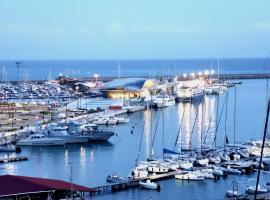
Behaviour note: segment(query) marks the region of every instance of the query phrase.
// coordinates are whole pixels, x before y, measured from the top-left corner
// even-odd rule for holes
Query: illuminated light
[[[195,77],[195,73],[191,73],[190,75],[194,78]]]
[[[187,76],[186,72],[185,74],[184,72],[183,77],[186,78]]]
[[[214,74],[216,72],[213,70],[211,70],[211,74]]]
[[[207,70],[205,70],[204,73],[206,76],[209,75],[209,71]]]
[[[198,75],[201,76],[202,74],[202,72],[198,72]]]

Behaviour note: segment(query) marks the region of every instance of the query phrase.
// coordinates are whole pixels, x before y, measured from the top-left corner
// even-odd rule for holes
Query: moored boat
[[[148,179],[145,181],[139,181],[139,185],[142,187],[147,189],[160,190],[160,185],[154,182],[150,182],[152,181]]]
[[[22,139],[18,142],[17,143],[18,146],[51,146],[64,145],[65,143],[65,141],[61,139],[57,138],[53,138],[45,137],[44,135],[38,134],[32,134],[34,135],[30,135],[28,138]]]

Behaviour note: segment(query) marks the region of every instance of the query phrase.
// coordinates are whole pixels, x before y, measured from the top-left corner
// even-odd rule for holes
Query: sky
[[[35,0],[0,0],[0,59],[16,60],[21,59],[124,59],[203,58],[226,57],[268,57],[270,50],[270,0],[190,0],[186,1],[178,0],[137,0],[133,1],[127,0],[54,0],[39,1]]]

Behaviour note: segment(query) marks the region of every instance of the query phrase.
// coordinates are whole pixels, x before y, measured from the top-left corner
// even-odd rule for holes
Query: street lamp
[[[99,74],[94,74],[94,78],[95,78],[97,84],[97,80],[99,76]]]
[[[212,75],[216,72],[214,70],[211,70],[211,75]]]
[[[184,72],[183,77],[186,78],[187,76],[186,72],[185,74]]]
[[[207,77],[209,75],[209,71],[207,70],[205,70],[204,73]]]

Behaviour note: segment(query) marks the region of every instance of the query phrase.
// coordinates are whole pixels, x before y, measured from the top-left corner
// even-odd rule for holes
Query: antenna
[[[118,59],[117,64],[117,76],[119,80],[120,78],[120,64]]]

